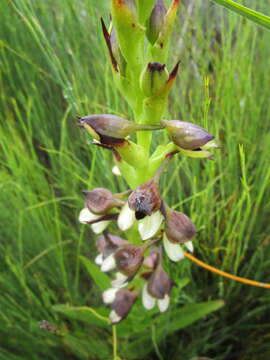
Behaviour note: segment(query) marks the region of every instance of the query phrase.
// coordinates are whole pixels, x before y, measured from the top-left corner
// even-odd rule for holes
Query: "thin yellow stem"
[[[117,360],[118,359],[117,352],[117,334],[116,325],[113,325],[112,327],[113,343],[113,360]]]
[[[221,276],[229,278],[235,281],[243,283],[249,285],[266,288],[270,288],[270,284],[267,283],[263,283],[248,279],[233,275],[223,271],[216,268],[207,264],[190,254],[185,252],[184,254],[186,258],[190,259],[191,261],[204,268],[208,270]]]
[[[82,306],[78,307],[67,307],[66,310],[73,311],[82,311],[89,312],[95,316],[99,319],[104,321],[110,324],[110,320],[106,317],[101,315],[93,309],[89,307],[85,306]]]

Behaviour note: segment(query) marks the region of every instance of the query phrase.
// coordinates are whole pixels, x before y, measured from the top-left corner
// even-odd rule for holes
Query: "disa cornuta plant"
[[[164,270],[163,262],[166,255],[173,262],[181,261],[185,256],[185,251],[193,253],[193,240],[196,235],[196,228],[189,216],[170,207],[169,202],[161,196],[160,179],[172,157],[183,156],[204,159],[213,159],[213,150],[218,147],[213,135],[203,128],[185,119],[167,119],[163,117],[168,103],[168,97],[179,71],[179,61],[171,69],[167,68],[170,40],[181,0],[173,0],[167,9],[163,0],[111,0],[111,23],[106,25],[102,19],[101,26],[107,47],[115,85],[132,110],[133,118],[127,119],[111,114],[92,114],[79,117],[78,125],[93,137],[93,143],[111,152],[115,163],[112,171],[115,176],[122,176],[128,186],[125,192],[113,193],[108,189],[102,187],[84,191],[84,206],[79,215],[79,222],[90,225],[94,233],[98,235],[96,242],[97,252],[95,261],[103,272],[112,272],[111,287],[103,293],[103,301],[111,307],[110,319],[113,325],[119,322],[129,314],[134,303],[140,296],[145,309],[149,310],[157,306],[160,312],[166,312],[170,302],[170,295],[174,282]],[[160,144],[152,151],[152,139],[159,132],[167,132],[169,142]],[[118,230],[116,234],[110,231],[111,226],[117,224]]]

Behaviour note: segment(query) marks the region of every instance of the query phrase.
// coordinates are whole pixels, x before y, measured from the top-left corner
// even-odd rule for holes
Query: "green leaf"
[[[224,305],[224,301],[220,300],[212,301],[194,304],[187,305],[179,309],[175,310],[171,312],[169,317],[164,314],[163,320],[158,326],[157,335],[160,339],[168,334],[173,332],[184,328],[190,325],[194,322],[204,317],[210,313],[219,309]]]
[[[90,359],[110,359],[111,355],[111,350],[106,341],[101,341],[98,337],[93,334],[85,338],[81,338],[74,336],[70,334],[66,334],[63,340],[64,344],[68,347],[81,359],[89,360]]]
[[[270,17],[259,12],[239,4],[234,1],[230,0],[211,0],[216,3],[221,5],[239,14],[244,17],[249,19],[254,22],[268,29],[270,29]]]
[[[152,350],[151,343],[152,332],[151,327],[154,326],[156,335],[155,334],[155,339],[158,344],[162,339],[168,335],[173,332],[184,328],[190,325],[196,321],[204,317],[212,312],[217,310],[223,306],[224,302],[220,300],[216,301],[212,301],[194,304],[187,305],[178,309],[163,314],[157,317],[156,320],[152,320],[148,319],[144,321],[145,326],[138,337],[133,341],[128,344],[125,347],[124,351],[128,354],[134,353],[141,358],[143,358]],[[121,327],[121,323],[119,326]]]
[[[110,322],[108,318],[102,315],[95,309],[90,307],[84,306],[78,307],[61,304],[57,305],[53,305],[52,310],[63,314],[67,317],[71,319],[82,321],[92,325],[98,326],[102,326],[107,327]]]
[[[101,271],[99,267],[93,263],[87,258],[83,256],[80,256],[80,259],[85,266],[89,274],[99,288],[103,291],[109,288],[110,286],[110,279],[107,275],[102,272]]]

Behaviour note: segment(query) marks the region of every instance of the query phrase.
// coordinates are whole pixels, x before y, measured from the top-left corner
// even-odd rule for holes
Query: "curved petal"
[[[167,255],[172,261],[177,262],[183,259],[184,258],[184,254],[182,249],[180,245],[178,244],[173,243],[169,241],[165,233],[164,232],[163,238],[163,242],[164,248],[167,254]]]
[[[142,240],[146,240],[152,237],[156,234],[160,227],[163,220],[163,216],[160,211],[155,212],[149,216],[147,216],[139,222],[138,229],[141,236]]]
[[[94,213],[90,212],[88,208],[84,208],[80,211],[79,218],[79,222],[86,224],[91,221],[94,220],[98,219],[100,216],[101,215],[92,214]]]
[[[125,275],[119,272],[117,272],[116,275],[115,279],[111,281],[111,285],[115,288],[121,288],[125,287],[128,283],[127,281],[128,277]]]
[[[94,260],[97,265],[101,266],[103,262],[103,254],[98,254],[95,259],[96,260]]]
[[[95,234],[99,234],[103,232],[109,224],[111,222],[109,221],[105,220],[107,221],[101,221],[91,225],[91,228]]]
[[[188,242],[184,243],[184,245],[187,249],[189,252],[193,253],[194,249],[194,247],[192,241],[186,241]]]
[[[112,324],[115,324],[121,321],[122,318],[121,318],[113,309],[109,315],[110,321],[111,319]]]
[[[158,301],[157,301],[160,312],[164,312],[168,309],[170,301],[170,298],[168,294],[167,293],[163,299],[158,299]]]
[[[144,307],[148,310],[152,309],[155,305],[156,301],[156,299],[150,295],[147,289],[147,283],[146,283],[143,288],[142,293],[142,302]]]
[[[107,272],[112,270],[115,269],[116,265],[116,260],[115,262],[114,254],[112,254],[108,256],[103,262],[101,266],[101,271],[103,272]]]
[[[136,219],[135,218],[135,212],[129,208],[128,202],[126,202],[124,206],[122,208],[118,217],[117,221],[118,227],[121,229],[119,230],[125,231],[129,229],[134,223]]]
[[[118,290],[117,288],[109,288],[108,290],[104,291],[102,295],[103,301],[105,304],[109,304],[113,303],[114,299],[115,301],[116,295],[116,294]]]

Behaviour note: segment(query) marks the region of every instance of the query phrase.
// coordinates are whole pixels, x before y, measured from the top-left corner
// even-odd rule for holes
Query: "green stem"
[[[113,360],[117,360],[119,359],[117,355],[117,334],[116,325],[113,325],[112,327],[113,343]]]

